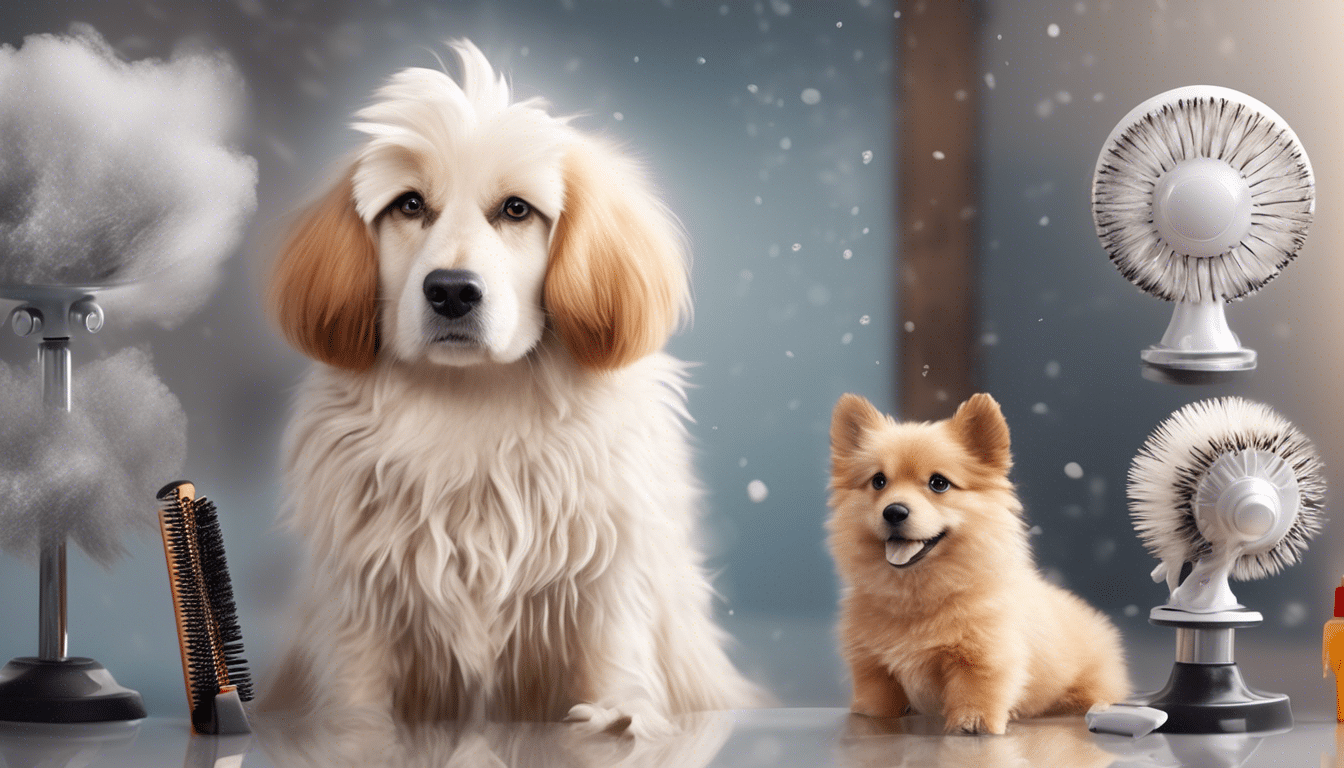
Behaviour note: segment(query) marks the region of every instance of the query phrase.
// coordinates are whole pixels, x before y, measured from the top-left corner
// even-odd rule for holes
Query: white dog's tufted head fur
[[[547,112],[539,99],[512,103],[508,86],[470,41],[452,43],[462,65],[461,83],[438,71],[416,68],[397,73],[377,94],[378,102],[359,112],[353,127],[369,137],[340,181],[301,217],[276,263],[270,298],[285,334],[301,351],[326,364],[357,371],[369,369],[381,355],[414,364],[465,365],[515,362],[553,337],[583,365],[599,371],[623,367],[660,348],[690,307],[683,242],[674,220],[651,192],[636,166],[605,142],[583,134]]]

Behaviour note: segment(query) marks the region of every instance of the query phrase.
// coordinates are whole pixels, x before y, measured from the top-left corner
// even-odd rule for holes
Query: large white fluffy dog
[[[606,729],[659,730],[679,711],[749,706],[758,694],[725,657],[696,540],[698,492],[684,431],[683,365],[659,350],[689,307],[685,258],[678,228],[632,164],[608,145],[547,114],[538,100],[511,103],[509,88],[473,44],[454,43],[462,65],[461,85],[440,71],[409,69],[394,75],[353,127],[369,136],[340,182],[300,218],[276,264],[270,298],[288,340],[317,361],[300,392],[287,437],[287,522],[302,535],[308,555],[295,614],[298,626],[273,677],[270,702],[279,707],[352,708],[406,722],[470,717],[579,720]]]

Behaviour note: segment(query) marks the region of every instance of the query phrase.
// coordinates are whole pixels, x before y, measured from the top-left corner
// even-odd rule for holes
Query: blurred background
[[[258,212],[207,308],[173,331],[117,325],[74,342],[75,365],[133,345],[151,349],[161,378],[183,403],[189,423],[186,475],[218,503],[249,657],[264,670],[297,550],[273,525],[279,496],[279,440],[293,392],[308,363],[282,343],[259,303],[270,246],[286,216],[309,198],[358,138],[346,124],[388,74],[407,66],[438,67],[448,38],[469,37],[511,78],[517,97],[543,96],[582,127],[615,138],[643,158],[693,243],[696,322],[672,342],[671,352],[696,363],[690,400],[699,470],[709,489],[707,526],[722,621],[737,639],[736,659],[789,706],[845,706],[849,687],[831,635],[838,587],[824,541],[830,409],[841,392],[859,392],[898,417],[941,418],[970,390],[988,390],[1000,401],[1012,429],[1018,481],[1042,569],[1110,614],[1139,656],[1155,654],[1133,674],[1140,686],[1159,686],[1169,668],[1171,633],[1147,625],[1148,608],[1165,600],[1126,514],[1125,476],[1131,457],[1153,427],[1180,405],[1208,396],[1236,393],[1269,403],[1316,440],[1332,475],[1344,448],[1344,414],[1331,400],[1340,366],[1332,353],[1344,309],[1329,287],[1337,281],[1331,246],[1344,223],[1332,203],[1344,161],[1334,141],[1344,8],[1326,0],[1276,5],[1211,0],[971,2],[601,2],[590,0],[427,2],[178,2],[87,0],[8,8],[0,21],[0,43],[17,47],[28,34],[65,32],[73,21],[91,23],[125,58],[166,57],[181,44],[224,51],[247,81],[248,115],[236,145],[259,161]],[[1265,290],[1228,310],[1233,329],[1260,354],[1260,370],[1238,384],[1179,389],[1140,378],[1137,352],[1160,338],[1171,308],[1137,290],[1109,264],[1091,225],[1088,188],[1097,153],[1114,124],[1139,101],[1170,88],[1195,82],[1231,86],[1265,101],[1294,126],[1316,166],[1318,218],[1300,258]],[[124,684],[141,691],[152,715],[180,715],[182,686],[161,544],[150,535],[127,542],[131,553],[108,571],[73,553],[70,578],[70,654],[95,656]],[[1344,558],[1329,526],[1300,565],[1271,580],[1233,587],[1244,603],[1266,615],[1264,627],[1241,632],[1239,657],[1253,686],[1293,693],[1295,708],[1329,713],[1329,692],[1316,676],[1315,647]],[[31,564],[0,557],[0,657],[34,654],[38,580]],[[934,6],[952,10],[964,24],[954,42],[924,33]],[[35,345],[6,332],[0,336],[0,360],[26,362]],[[929,153],[928,125],[949,144]]]

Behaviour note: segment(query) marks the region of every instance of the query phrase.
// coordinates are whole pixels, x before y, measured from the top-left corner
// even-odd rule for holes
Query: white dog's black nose
[[[423,284],[423,292],[432,309],[438,314],[450,319],[460,318],[470,313],[482,301],[484,284],[480,276],[471,271],[457,269],[449,270],[439,269],[428,273]]]
[[[896,525],[906,520],[910,514],[910,510],[905,505],[898,503],[894,503],[887,506],[883,511],[883,517],[890,525]]]

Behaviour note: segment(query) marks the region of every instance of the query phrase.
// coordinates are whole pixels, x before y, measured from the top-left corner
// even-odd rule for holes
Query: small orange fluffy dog
[[[852,712],[877,717],[898,717],[910,711],[945,717],[947,732],[1004,734],[1009,719],[1083,712],[1093,705],[1122,701],[1129,689],[1118,630],[1100,613],[1070,593],[1045,581],[1033,563],[1022,507],[1008,478],[1011,460],[1008,426],[995,399],[985,393],[972,396],[951,418],[935,423],[898,423],[855,394],[846,394],[836,403],[831,428],[832,472],[828,542],[844,586],[838,636],[853,679]]]

